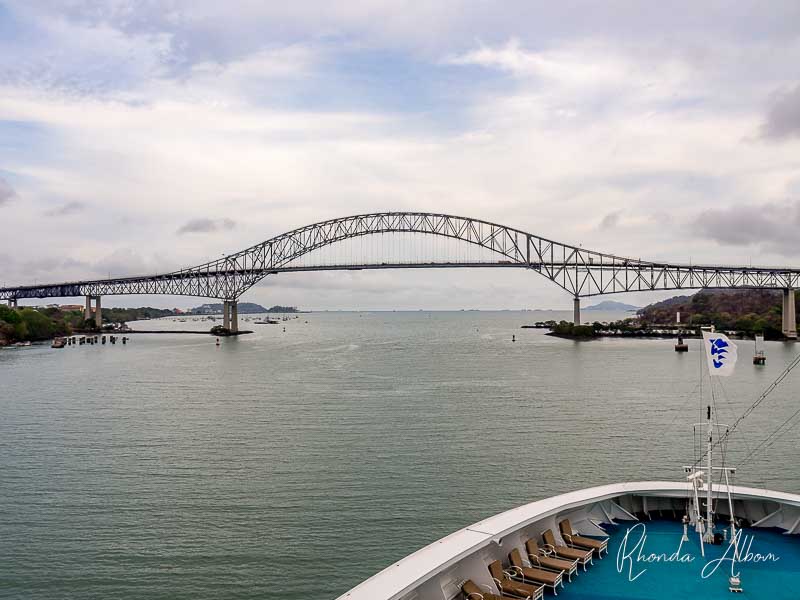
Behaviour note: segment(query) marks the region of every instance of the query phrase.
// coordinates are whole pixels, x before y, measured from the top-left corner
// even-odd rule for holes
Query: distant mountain
[[[296,313],[300,312],[297,307],[283,306],[279,305],[275,305],[266,310],[266,312],[271,313]]]
[[[292,307],[276,305],[268,309],[256,303],[244,302],[238,302],[238,314],[284,313],[294,313],[299,312],[296,307]],[[190,314],[198,314],[202,315],[221,314],[223,310],[223,303],[208,303],[194,308],[189,311]]]
[[[638,310],[642,307],[639,307],[615,301],[606,300],[594,305],[585,308],[584,310],[591,311],[633,311]]]

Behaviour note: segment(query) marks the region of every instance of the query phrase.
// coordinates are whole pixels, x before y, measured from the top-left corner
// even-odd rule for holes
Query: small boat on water
[[[256,324],[268,324],[272,325],[281,323],[280,322],[280,321],[276,319],[266,318],[266,319],[258,321],[258,320],[253,322]]]
[[[22,341],[14,344],[15,347],[28,347],[32,345],[33,344],[29,341]]]
[[[57,337],[52,340],[51,348],[64,348],[67,344],[67,339],[63,337]]]
[[[755,335],[755,346],[753,360],[753,365],[766,365],[766,357],[764,349],[764,335]]]
[[[723,334],[703,332],[703,355],[708,367],[708,385],[701,386],[701,402],[710,394],[704,414],[706,421],[693,425],[696,440],[694,460],[682,467],[683,481],[632,481],[587,488],[535,501],[487,518],[455,532],[403,558],[340,596],[338,600],[533,600],[563,591],[566,597],[587,600],[726,598],[732,593],[747,593],[744,597],[795,600],[800,596],[800,495],[737,485],[727,446],[730,435],[800,361],[797,354],[773,383],[732,426],[716,422],[716,396],[725,393],[718,378],[732,374],[737,358],[736,345]],[[477,479],[463,481],[463,493],[473,499],[471,488],[482,483]],[[584,439],[587,449],[602,446],[603,440]],[[527,477],[527,472],[511,469],[508,478]],[[575,455],[584,470],[588,454]],[[529,464],[535,477],[535,457]],[[491,491],[492,495],[503,494],[503,488]],[[722,464],[714,464],[714,458],[721,455]]]

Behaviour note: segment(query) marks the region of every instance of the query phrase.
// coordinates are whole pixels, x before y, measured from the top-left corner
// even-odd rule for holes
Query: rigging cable
[[[715,424],[714,431],[721,446],[722,458],[722,468],[719,472],[718,490],[722,488],[725,475],[725,463],[727,459],[729,429],[725,429],[725,434],[721,434],[722,427],[720,425],[719,421],[715,420]],[[714,415],[719,415],[717,408],[717,394],[714,394],[714,381],[712,380],[708,383],[711,387],[711,400],[714,410]],[[727,398],[725,398],[725,389],[722,385],[722,381],[717,377],[717,386],[721,395],[727,404]],[[713,513],[717,514],[717,506],[721,500],[718,495],[712,506]],[[709,481],[714,482],[714,471],[708,474]],[[712,449],[717,447],[712,443]]]
[[[712,436],[716,435],[721,443],[722,437],[719,433],[720,428],[717,420],[718,414],[714,381],[710,376],[709,386],[711,391],[711,408],[714,413],[709,413],[709,417],[713,414],[712,429]],[[716,511],[719,500],[719,495],[717,498],[712,500],[712,527],[713,525],[713,516],[716,515]],[[714,471],[713,467],[707,475],[710,487],[714,485]],[[719,487],[722,484],[723,472],[719,470]],[[723,468],[725,459],[724,445],[723,446]],[[712,443],[711,446],[712,450],[717,446]],[[707,450],[705,455],[709,454]],[[717,383],[719,386],[719,379]]]
[[[742,461],[742,465],[747,464],[750,460],[762,447],[766,449],[772,446],[780,436],[789,431],[791,427],[790,423],[800,414],[800,408],[788,418],[754,448]]]
[[[732,418],[735,418],[735,414],[733,408],[733,404],[729,402],[727,394],[725,388],[721,379],[720,378],[719,384],[722,391],[722,395],[726,405],[726,409],[730,412]],[[751,447],[748,441],[747,436],[741,434],[740,438],[743,442],[748,453],[751,452]],[[728,444],[729,440],[726,440],[726,449]],[[734,453],[739,453],[737,452],[731,452]]]
[[[712,450],[727,440],[730,434],[734,432],[738,425],[752,413],[769,395],[773,391],[777,388],[794,368],[800,364],[800,354],[798,354],[789,364],[784,370],[762,393],[756,400],[733,424],[717,441],[712,444],[711,450]],[[699,460],[695,461],[695,467],[708,455],[708,449]]]
[[[724,440],[721,445],[722,461],[722,468],[719,472],[719,486],[722,487],[725,479],[725,468],[727,460],[727,454],[729,442],[729,430],[726,426],[725,434],[721,434],[721,425],[718,420],[716,423],[716,433],[720,440]],[[729,405],[724,386],[722,384],[722,380],[718,378],[717,384],[722,398],[726,405]],[[715,414],[719,414],[716,401],[716,396],[712,396]],[[721,499],[717,497],[717,505]],[[716,511],[716,504],[715,506],[715,513]]]
[[[668,425],[664,428],[663,433],[659,436],[661,440],[667,440],[671,439],[670,435],[673,433],[673,429],[677,426],[678,421],[678,417],[684,415],[684,411],[688,403],[694,396],[701,384],[698,381],[694,386],[681,400],[677,405],[677,410]]]

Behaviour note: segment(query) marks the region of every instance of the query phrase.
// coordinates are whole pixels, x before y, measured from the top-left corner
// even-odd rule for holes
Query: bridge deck
[[[198,266],[167,273],[128,277],[6,287],[0,290],[0,300],[5,299],[143,294],[185,295],[206,298],[235,299],[264,277],[281,273],[316,271],[444,268],[522,268],[535,271],[570,293],[574,298],[635,291],[722,288],[792,289],[800,285],[800,269],[787,267],[763,267],[724,265],[695,265],[644,261],[590,250],[549,240],[517,229],[481,220],[434,213],[393,212],[358,215],[325,221],[296,229],[236,253]],[[413,234],[442,237],[482,249],[495,258],[457,261],[434,255],[427,260],[402,261],[373,258],[366,260],[330,261],[302,264],[299,259],[347,240],[387,234]]]

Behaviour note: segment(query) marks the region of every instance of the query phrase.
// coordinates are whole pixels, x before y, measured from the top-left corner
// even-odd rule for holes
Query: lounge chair
[[[530,600],[541,600],[544,595],[544,587],[533,583],[522,583],[511,579],[508,573],[504,572],[500,561],[494,561],[488,567],[492,577],[502,594],[506,595],[522,597]]]
[[[569,546],[597,551],[598,558],[602,558],[602,552],[608,553],[608,540],[599,540],[578,535],[573,529],[569,519],[564,519],[559,524],[559,529],[562,537]]]
[[[557,558],[553,552],[540,548],[535,540],[529,539],[526,543],[526,549],[528,558],[532,565],[553,570],[559,570],[566,573],[569,581],[571,582],[571,576],[577,573],[578,559],[571,559]]]
[[[461,589],[465,596],[465,600],[518,600],[520,599],[504,595],[498,595],[488,591],[482,591],[475,583],[470,580],[467,580],[462,584]]]
[[[553,532],[548,529],[542,533],[542,538],[544,543],[545,549],[553,552],[558,557],[573,560],[577,560],[586,571],[586,565],[593,563],[592,559],[593,551],[569,547],[557,544]]]
[[[521,579],[523,583],[531,582],[552,588],[555,595],[557,595],[557,589],[559,585],[563,588],[563,581],[562,577],[563,571],[552,571],[524,564],[522,555],[518,549],[513,549],[509,554],[509,560],[510,564],[509,571],[514,579]]]

